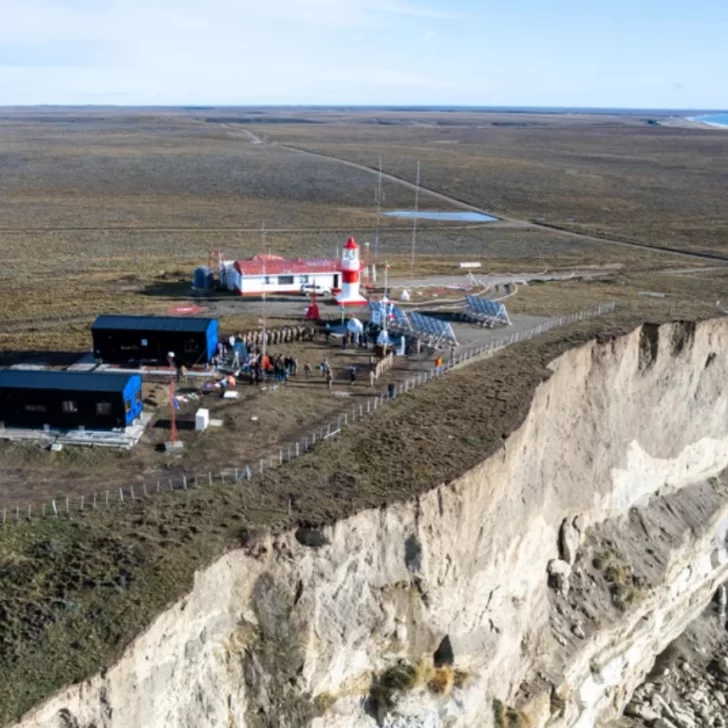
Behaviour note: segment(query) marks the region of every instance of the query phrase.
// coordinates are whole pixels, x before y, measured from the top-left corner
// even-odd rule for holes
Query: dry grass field
[[[728,173],[728,136],[718,131],[649,127],[639,118],[408,112],[223,110],[119,110],[79,111],[0,110],[0,347],[5,350],[87,350],[86,327],[96,314],[107,311],[164,312],[187,293],[183,284],[171,290],[168,281],[183,282],[216,244],[230,257],[245,257],[266,248],[284,255],[332,256],[350,233],[361,241],[374,239],[376,175],[282,147],[283,143],[375,167],[382,156],[385,170],[412,181],[416,159],[423,162],[423,186],[503,215],[656,245],[725,254],[726,214],[722,195]],[[488,270],[503,271],[622,264],[635,274],[686,263],[678,258],[564,235],[557,231],[503,223],[467,224],[419,223],[417,273],[454,273],[459,260],[480,260]],[[381,254],[393,264],[393,274],[409,271],[411,223],[386,217],[381,222]],[[384,178],[384,209],[413,207],[413,189]],[[455,209],[446,202],[422,192],[422,208]],[[292,117],[318,123],[284,123]]]
[[[529,220],[541,220],[566,229],[657,245],[669,245],[683,249],[725,254],[728,231],[724,193],[728,176],[728,135],[724,130],[650,126],[634,118],[589,117],[566,119],[560,116],[512,115],[510,121],[497,120],[485,114],[467,124],[442,117],[405,125],[358,124],[284,125],[265,126],[262,138],[375,167],[382,155],[385,170],[403,179],[414,180],[416,161],[422,162],[422,184],[498,214]]]

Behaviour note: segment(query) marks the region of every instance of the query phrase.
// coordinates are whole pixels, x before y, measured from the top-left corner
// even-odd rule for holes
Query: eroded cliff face
[[[370,728],[374,726],[494,726],[505,716],[515,726],[527,716],[531,726],[589,726],[619,711],[658,653],[698,614],[727,575],[728,505],[718,476],[728,463],[728,318],[692,325],[648,326],[606,344],[594,342],[565,354],[552,364],[553,376],[538,389],[525,423],[505,441],[502,450],[452,483],[442,485],[414,501],[360,513],[323,531],[324,540],[291,533],[272,538],[251,534],[245,548],[229,553],[198,575],[190,595],[163,614],[130,647],[115,667],[83,684],[71,686],[25,717],[18,726],[121,728],[144,726],[169,728],[295,726]],[[603,579],[590,563],[597,553],[615,560],[622,572],[602,564]],[[659,569],[647,559],[661,528],[668,534],[655,551]],[[646,524],[642,541],[627,520],[638,514]],[[689,487],[701,502],[697,517],[689,504]],[[447,667],[434,673],[433,654],[439,649],[437,661]],[[628,593],[614,585],[627,574]],[[672,513],[669,528],[655,514]],[[571,624],[581,609],[584,624]]]

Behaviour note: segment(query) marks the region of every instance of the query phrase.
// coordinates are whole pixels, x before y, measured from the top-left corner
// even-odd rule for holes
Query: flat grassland
[[[349,233],[361,240],[374,240],[376,174],[285,148],[289,145],[376,168],[381,156],[385,172],[413,181],[416,160],[422,160],[422,208],[456,209],[454,204],[427,193],[430,189],[518,221],[542,220],[547,225],[640,243],[726,257],[727,214],[723,197],[728,171],[728,135],[720,131],[646,126],[640,118],[444,113],[236,110],[203,111],[123,110],[76,111],[0,110],[0,350],[86,350],[88,324],[97,313],[127,311],[162,313],[186,294],[185,286],[168,284],[188,280],[194,266],[207,262],[208,251],[219,244],[227,257],[246,257],[265,248],[283,255],[334,256]],[[455,272],[459,260],[480,260],[488,270],[521,270],[623,264],[633,273],[684,264],[688,260],[508,221],[486,224],[419,223],[416,269],[419,274]],[[382,218],[380,254],[392,263],[393,275],[409,271],[411,223]],[[414,190],[386,176],[383,181],[384,210],[413,207]],[[308,123],[287,124],[291,117]]]
[[[430,119],[379,119],[377,123],[342,124],[298,125],[262,125],[261,138],[374,167],[381,155],[385,171],[412,182],[418,159],[422,163],[422,184],[497,214],[532,221],[542,221],[565,229],[624,240],[725,255],[728,230],[724,193],[728,179],[728,134],[722,129],[691,129],[646,125],[640,118],[580,117],[526,115],[503,117],[485,114],[458,120],[458,115],[433,114]]]
[[[281,254],[331,255],[349,233],[373,240],[375,174],[284,148],[290,145],[376,167],[381,153],[386,171],[412,181],[416,159],[423,162],[423,186],[509,218],[493,225],[420,225],[416,273],[456,273],[459,259],[479,260],[487,271],[610,265],[609,275],[596,282],[545,283],[521,288],[508,304],[512,312],[551,315],[614,299],[619,303],[616,314],[555,331],[417,389],[307,455],[250,482],[165,495],[66,518],[23,521],[0,530],[0,726],[8,723],[58,688],[108,666],[158,612],[189,589],[194,572],[225,549],[253,543],[259,530],[323,524],[365,508],[407,499],[454,477],[495,451],[525,416],[534,388],[549,375],[545,365],[564,350],[599,335],[618,335],[644,322],[716,315],[715,301],[728,298],[728,269],[713,261],[609,243],[518,223],[538,219],[575,231],[728,258],[728,216],[721,197],[728,172],[728,135],[721,132],[647,127],[641,118],[378,112],[224,110],[206,111],[0,111],[0,351],[81,351],[88,348],[88,326],[95,313],[161,311],[187,298],[184,281],[215,244],[230,256],[255,254],[264,246]],[[393,275],[409,272],[410,225],[390,220],[382,221],[382,255],[393,262]],[[385,209],[412,207],[413,189],[386,179]],[[448,202],[423,192],[422,206],[443,209]],[[241,300],[239,314],[221,322],[236,329],[247,313]]]

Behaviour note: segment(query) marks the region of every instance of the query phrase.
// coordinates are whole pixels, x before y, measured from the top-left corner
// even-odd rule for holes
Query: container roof
[[[107,330],[146,331],[182,332],[205,333],[215,319],[198,317],[171,317],[116,315],[99,315],[92,325],[91,330]]]
[[[339,271],[340,261],[321,259],[269,259],[264,261],[257,256],[252,259],[236,261],[234,265],[238,272],[244,275],[285,275],[335,273]]]
[[[0,370],[0,388],[81,391],[106,392],[123,392],[131,380],[137,378],[141,384],[141,377],[137,374],[109,373],[76,372],[49,370]]]

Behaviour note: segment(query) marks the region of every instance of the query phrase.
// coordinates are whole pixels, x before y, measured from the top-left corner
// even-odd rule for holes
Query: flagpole
[[[177,442],[177,433],[175,403],[175,371],[173,361],[173,354],[170,352],[168,359],[171,368],[170,377],[170,385],[169,390],[171,414],[170,415],[170,440],[173,444]]]

